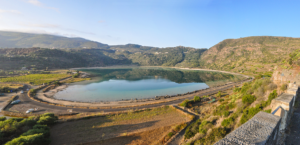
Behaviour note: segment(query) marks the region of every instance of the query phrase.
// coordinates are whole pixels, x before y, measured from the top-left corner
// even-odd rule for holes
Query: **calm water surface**
[[[231,81],[236,81],[242,78],[230,74],[214,72],[203,71],[187,70],[183,70],[173,69],[136,67],[137,68],[127,68],[105,69],[86,69],[80,70],[94,75],[91,81],[86,82],[82,83],[78,83],[70,86],[64,90],[57,93],[54,97],[58,99],[61,99],[77,101],[112,101],[124,99],[147,98],[152,98],[156,96],[180,94],[210,87],[205,83],[207,82],[211,83],[216,82],[221,82],[225,83]]]

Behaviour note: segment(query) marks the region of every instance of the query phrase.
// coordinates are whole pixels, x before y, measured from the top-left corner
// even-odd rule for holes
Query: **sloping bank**
[[[220,145],[243,144],[254,144],[267,145],[282,144],[285,139],[285,131],[288,125],[293,114],[294,109],[293,109],[295,101],[298,95],[299,95],[298,86],[295,84],[290,83],[288,87],[287,93],[284,93],[278,96],[276,99],[272,100],[271,107],[272,109],[271,114],[262,111],[258,113],[251,119],[241,126],[226,136],[221,140],[214,145]]]

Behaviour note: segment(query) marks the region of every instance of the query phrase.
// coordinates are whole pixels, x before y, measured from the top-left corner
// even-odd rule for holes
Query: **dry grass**
[[[133,133],[143,132],[167,126],[178,124],[186,121],[186,117],[174,109],[170,107],[164,107],[162,108],[157,108],[152,110],[148,110],[137,112],[131,112],[115,115],[111,115],[82,120],[75,121],[62,123],[55,126],[51,129],[51,136],[52,144],[74,144],[91,142],[95,141],[96,142],[107,140],[113,138],[119,137],[126,136]]]

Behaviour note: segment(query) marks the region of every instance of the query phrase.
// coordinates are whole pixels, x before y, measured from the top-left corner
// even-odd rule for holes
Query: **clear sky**
[[[111,45],[133,43],[148,46],[164,47],[185,46],[199,48],[208,48],[225,39],[252,36],[277,36],[300,37],[300,0],[0,0],[0,30],[55,34],[71,37],[81,37],[92,40]]]

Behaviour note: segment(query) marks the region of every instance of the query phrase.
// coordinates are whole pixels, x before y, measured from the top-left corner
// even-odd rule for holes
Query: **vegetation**
[[[202,99],[198,96],[194,96],[194,102],[200,102],[201,100]]]
[[[3,144],[6,142],[8,142],[4,145],[14,145],[18,144],[30,145],[49,144],[50,142],[50,131],[48,126],[46,125],[53,125],[54,123],[57,119],[57,117],[50,113],[47,113],[40,116],[34,117],[30,117],[26,119],[20,118],[12,118],[8,119],[4,118],[1,118],[0,123],[0,143]],[[20,136],[16,138],[15,138],[16,136]],[[13,137],[14,139],[12,140],[11,140]]]
[[[188,99],[184,100],[182,103],[178,104],[183,107],[191,107],[192,106],[191,101],[190,101]]]
[[[218,128],[213,128],[210,134],[209,133],[206,137],[199,140],[195,142],[195,145],[208,144],[206,145],[211,144],[212,144],[221,139],[228,133],[225,128],[220,127]]]
[[[267,101],[263,101],[258,104],[254,107],[250,107],[250,108],[244,110],[243,113],[242,117],[241,118],[240,123],[243,124],[253,117],[254,115],[263,110],[263,108],[264,108],[270,105],[271,101],[275,98],[276,98],[278,94],[277,95],[277,90],[274,90],[273,92],[269,94],[268,99]]]
[[[287,84],[283,84],[280,88],[283,92],[284,91],[287,89]]]
[[[248,103],[249,104],[253,103],[256,99],[256,97],[252,95],[246,94],[248,95],[244,95],[242,98],[242,102],[245,104]]]
[[[44,83],[49,83],[53,81],[61,79],[69,76],[70,75],[62,74],[29,74],[31,75],[20,76],[14,77],[0,78],[0,82],[12,82],[25,83],[37,85],[40,85]]]

